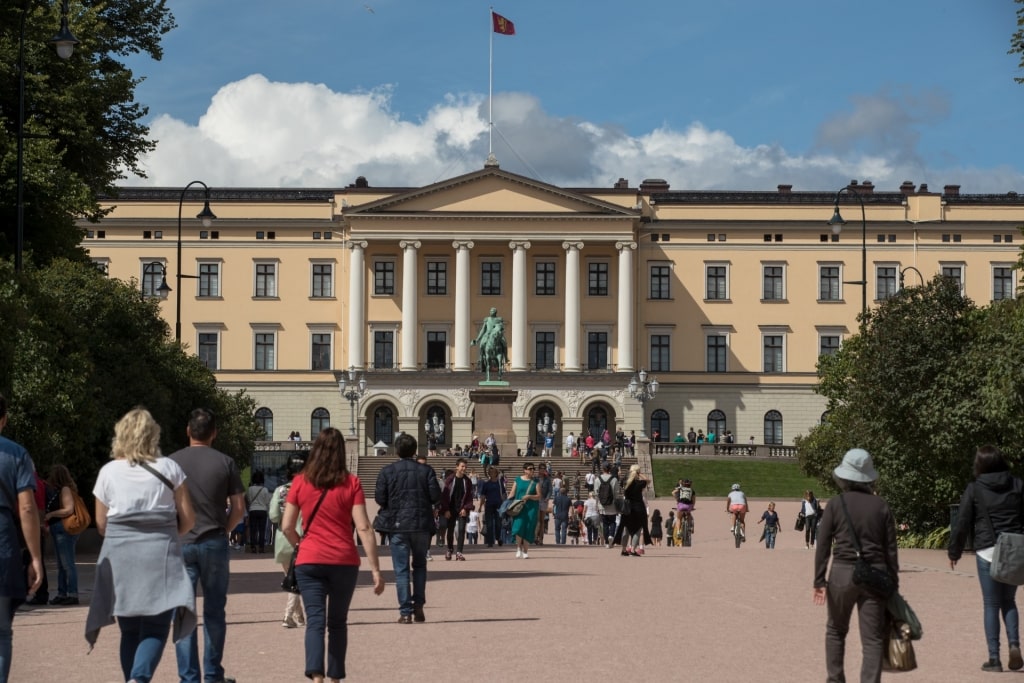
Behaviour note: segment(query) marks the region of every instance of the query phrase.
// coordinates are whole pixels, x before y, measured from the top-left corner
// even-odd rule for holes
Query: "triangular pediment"
[[[346,209],[346,215],[354,218],[360,216],[458,215],[556,215],[563,214],[634,217],[637,212],[581,193],[565,189],[493,167],[488,167],[479,171],[452,178],[424,187],[402,192],[371,202]]]

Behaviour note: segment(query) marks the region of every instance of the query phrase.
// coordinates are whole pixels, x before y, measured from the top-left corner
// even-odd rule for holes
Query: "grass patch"
[[[657,458],[652,461],[656,496],[669,496],[680,478],[692,479],[698,497],[726,497],[733,483],[740,483],[748,496],[754,498],[802,498],[805,490],[818,488],[814,479],[803,475],[797,462],[786,460],[716,460],[679,458],[663,459]]]

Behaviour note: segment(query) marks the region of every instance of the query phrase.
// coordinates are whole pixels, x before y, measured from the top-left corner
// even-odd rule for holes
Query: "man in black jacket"
[[[424,612],[427,560],[431,534],[434,529],[433,507],[440,501],[441,493],[436,474],[432,467],[416,462],[417,442],[412,436],[403,433],[395,439],[399,460],[383,468],[378,477],[374,497],[380,509],[374,526],[376,530],[390,535],[390,547],[400,612],[399,623],[425,622]]]

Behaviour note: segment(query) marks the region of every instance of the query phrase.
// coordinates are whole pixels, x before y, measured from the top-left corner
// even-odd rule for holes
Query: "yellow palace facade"
[[[893,191],[878,191],[867,181],[843,189],[838,202],[847,224],[838,234],[829,228],[836,192],[797,192],[787,185],[763,192],[672,190],[664,180],[645,180],[636,188],[623,179],[610,188],[561,188],[504,171],[492,160],[483,169],[421,188],[376,187],[362,177],[341,189],[210,189],[209,202],[216,219],[207,227],[194,218],[203,206],[203,189],[123,188],[102,223],[82,225],[89,254],[110,276],[134,282],[148,295],[162,298],[161,311],[182,342],[214,370],[222,388],[244,389],[256,399],[268,440],[284,441],[295,432],[305,438],[329,424],[356,432],[362,453],[404,430],[425,440],[429,429],[447,446],[469,443],[474,435],[474,407],[469,395],[481,380],[473,338],[492,307],[504,319],[509,357],[504,379],[518,392],[513,411],[516,446],[523,447],[547,422],[559,447],[569,432],[599,436],[604,428],[673,437],[691,429],[734,434],[736,442],[786,446],[821,420],[826,404],[814,391],[818,355],[833,352],[857,329],[864,267],[867,306],[939,273],[954,278],[978,304],[1016,296],[1024,198],[1007,195],[961,195],[957,185],[935,192],[908,182]],[[658,382],[656,394],[642,404],[627,387],[641,369]]]

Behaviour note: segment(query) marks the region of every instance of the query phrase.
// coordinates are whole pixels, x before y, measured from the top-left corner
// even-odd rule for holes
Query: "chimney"
[[[918,190],[918,194],[928,194],[928,186],[926,183],[922,183],[919,188]]]
[[[899,191],[905,196],[915,193],[915,187],[914,183],[906,179],[900,186]]]
[[[614,189],[628,189],[629,185],[628,180],[620,177],[618,181],[613,185]]]
[[[354,187],[359,188],[367,188],[369,187],[367,179],[363,176],[360,176],[355,179]]]
[[[872,194],[874,190],[874,184],[869,180],[862,181],[860,193],[865,194]]]
[[[786,195],[790,195],[792,192],[792,184],[781,184],[777,186],[778,194]]]
[[[960,185],[945,185],[942,193],[946,196],[960,196]]]

